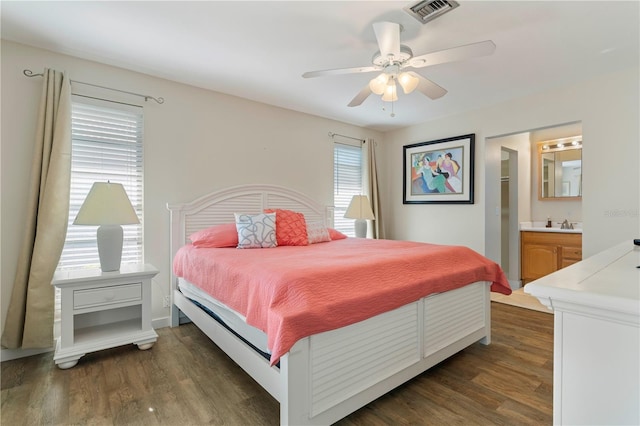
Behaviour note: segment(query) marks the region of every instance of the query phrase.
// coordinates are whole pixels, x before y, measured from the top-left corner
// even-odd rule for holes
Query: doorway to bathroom
[[[556,200],[539,200],[538,193],[537,143],[542,141],[573,136],[582,134],[582,122],[573,122],[504,135],[485,138],[485,192],[486,196],[485,215],[485,255],[499,263],[505,272],[513,290],[521,288],[520,247],[520,223],[546,221],[549,216],[554,222],[567,218],[571,221],[582,222],[582,201]]]

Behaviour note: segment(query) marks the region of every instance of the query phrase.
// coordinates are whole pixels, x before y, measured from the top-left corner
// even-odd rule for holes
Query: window
[[[143,108],[118,103],[81,98],[74,96],[72,102],[72,142],[71,185],[68,229],[64,248],[57,269],[65,269],[87,267],[100,267],[96,241],[97,226],[81,226],[72,224],[93,183],[97,181],[109,181],[123,184],[126,191],[138,216],[142,221],[143,143]],[[142,263],[142,224],[136,225],[124,225],[122,263]]]
[[[354,224],[354,220],[343,218],[353,196],[363,194],[362,181],[362,150],[360,146],[356,146],[337,143],[334,144],[334,228],[348,236],[355,237]]]

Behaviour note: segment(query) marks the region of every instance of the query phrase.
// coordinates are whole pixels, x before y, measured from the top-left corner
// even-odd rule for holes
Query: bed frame
[[[280,403],[280,424],[285,425],[332,424],[475,342],[490,343],[490,283],[479,282],[454,290],[430,296],[352,325],[301,339],[281,358],[279,367],[271,367],[267,360],[189,300],[177,288],[177,277],[171,276],[171,325],[179,326],[181,312],[190,320]],[[333,209],[319,204],[304,194],[279,186],[259,184],[238,186],[215,192],[185,204],[167,204],[171,214],[171,260],[191,233],[212,225],[234,221],[234,212],[258,213],[267,208],[283,208],[303,212],[308,221],[323,220],[328,226],[332,225]]]

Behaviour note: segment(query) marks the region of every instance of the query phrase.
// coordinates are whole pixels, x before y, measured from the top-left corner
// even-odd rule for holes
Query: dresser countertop
[[[577,263],[534,281],[526,285],[525,292],[537,297],[546,305],[554,300],[624,313],[636,316],[640,315],[640,262],[640,247],[635,246],[631,240],[620,244]]]

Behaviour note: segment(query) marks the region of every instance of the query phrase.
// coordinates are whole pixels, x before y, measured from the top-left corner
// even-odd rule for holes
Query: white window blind
[[[355,237],[354,224],[354,220],[343,218],[346,211],[353,196],[362,194],[362,149],[358,146],[334,143],[334,228],[348,236]]]
[[[143,179],[143,109],[138,107],[111,102],[103,102],[74,96],[72,103],[72,144],[71,187],[68,229],[64,248],[57,269],[96,267],[100,265],[97,249],[96,236],[97,226],[87,226],[73,225],[74,220],[93,183],[97,181],[121,183],[124,187],[140,220],[142,221]],[[142,259],[142,224],[136,225],[124,225],[122,264],[131,263],[140,263]]]

